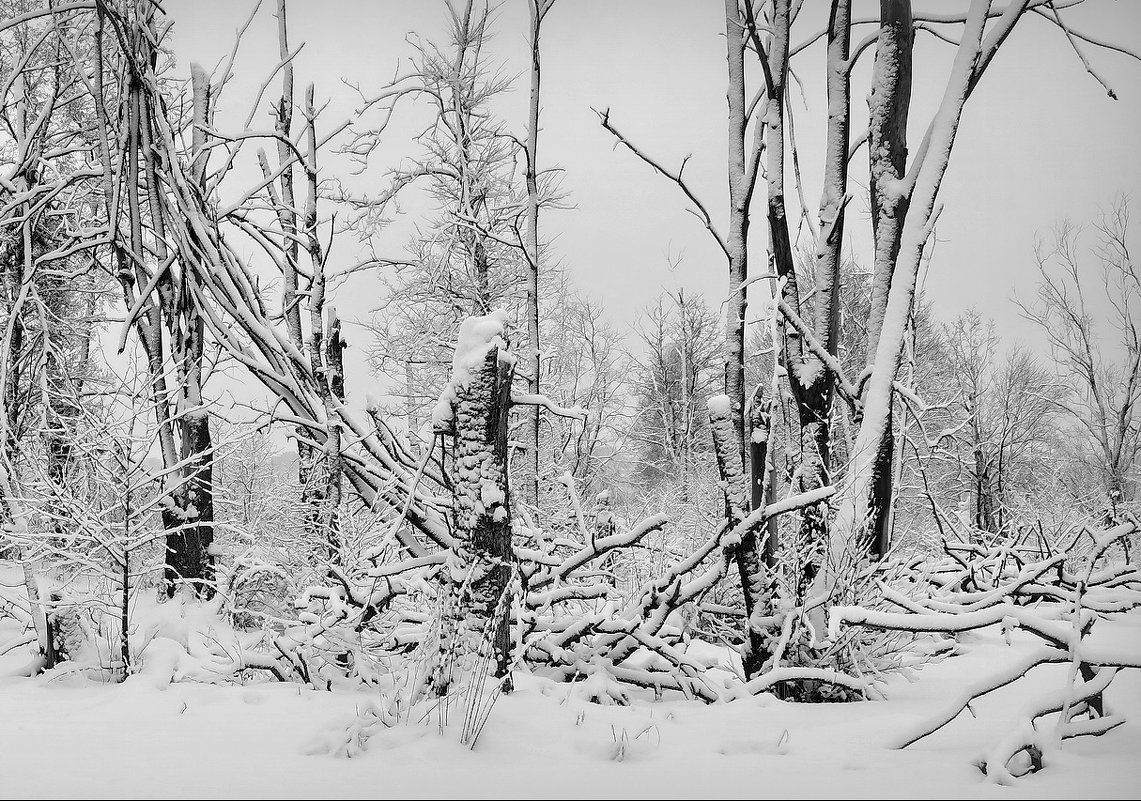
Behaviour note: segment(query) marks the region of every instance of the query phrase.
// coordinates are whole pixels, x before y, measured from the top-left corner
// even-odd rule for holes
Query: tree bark
[[[870,510],[875,461],[885,435],[893,391],[893,383],[900,365],[906,331],[915,296],[919,266],[934,217],[936,198],[949,162],[963,108],[981,73],[1025,7],[1025,3],[1013,2],[983,43],[989,2],[977,0],[971,6],[940,107],[931,122],[919,162],[905,180],[901,191],[910,193],[910,212],[901,235],[899,254],[893,272],[884,319],[867,388],[863,419],[854,445],[848,480],[842,494],[830,537],[827,569],[819,573],[812,594],[829,598],[833,594],[840,569],[847,559],[852,542],[865,535]]]
[[[541,61],[540,38],[542,23],[554,0],[530,0],[530,50],[531,58],[530,89],[525,178],[527,193],[527,233],[526,252],[528,267],[526,286],[526,312],[528,343],[526,358],[528,393],[535,395],[540,393],[539,275],[540,265],[539,222],[538,152],[541,78]],[[524,497],[529,505],[537,509],[539,496],[539,436],[540,408],[536,405],[526,408],[524,440],[527,446],[524,475]]]
[[[182,581],[190,584],[198,595],[213,596],[214,565],[213,544],[213,449],[208,411],[204,403],[202,365],[206,333],[201,314],[193,304],[175,304],[173,296],[163,307],[180,384],[176,405],[181,446],[180,459],[183,463],[181,492],[175,493],[182,521],[178,531],[167,535],[166,590],[171,596]],[[192,65],[193,105],[192,165],[191,173],[200,190],[204,189],[206,129],[209,115],[209,77],[199,65]],[[158,187],[149,146],[146,155],[152,203],[152,219],[156,229],[156,243],[163,240],[162,208],[157,199]],[[183,264],[181,295],[189,295],[190,269]],[[165,245],[158,247],[159,258],[165,260]],[[150,113],[162,113],[162,109],[153,109]]]
[[[740,542],[727,546],[736,565],[740,578],[746,615],[742,660],[747,679],[758,675],[771,655],[763,622],[771,617],[771,588],[763,553],[758,546],[756,529],[750,529],[742,534]],[[714,399],[709,403],[710,425],[719,474],[724,488],[726,507],[726,517],[731,527],[736,527],[744,521],[751,506],[758,501],[758,490],[754,480],[752,492],[748,489],[744,465],[735,446],[733,427],[734,423],[729,406]],[[758,429],[758,434],[763,434],[763,441],[767,442],[767,429]],[[755,418],[763,426],[764,417],[762,412]],[[763,490],[759,497],[763,506]]]
[[[513,552],[511,538],[510,496],[507,469],[507,446],[513,361],[493,342],[468,381],[454,387],[454,399],[451,403],[455,440],[453,507],[453,545],[448,554],[443,577],[445,600],[434,686],[436,692],[443,695],[454,682],[479,670],[480,660],[490,660],[494,677],[506,677],[510,662],[509,615]]]
[[[869,134],[870,190],[874,247],[872,294],[867,325],[867,351],[869,359],[875,354],[909,203],[909,196],[898,189],[906,171],[907,145],[906,133],[912,78],[913,27],[910,0],[881,0],[881,18],[869,105]],[[889,518],[892,500],[892,456],[895,451],[890,404],[884,436],[875,460],[869,529],[872,558],[881,558],[890,546]]]
[[[728,266],[729,296],[725,315],[724,384],[725,395],[729,398],[732,442],[724,444],[736,451],[735,462],[743,465],[746,459],[744,414],[745,392],[744,368],[745,346],[745,317],[747,308],[748,242],[750,219],[749,209],[754,183],[751,179],[746,147],[747,107],[744,66],[745,34],[736,0],[725,0],[727,62],[729,227],[725,243]]]

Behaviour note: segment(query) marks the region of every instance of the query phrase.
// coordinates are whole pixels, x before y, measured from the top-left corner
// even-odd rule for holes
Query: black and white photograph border
[[[0,798],[564,798],[1137,798],[1141,787],[1141,277],[1131,256],[1141,192],[1141,2],[1084,0],[0,0]]]

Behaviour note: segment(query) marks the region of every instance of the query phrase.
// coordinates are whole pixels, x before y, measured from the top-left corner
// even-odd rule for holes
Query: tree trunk
[[[202,366],[205,342],[204,324],[200,312],[191,304],[175,303],[173,298],[163,303],[163,311],[170,334],[172,355],[180,382],[177,404],[182,466],[180,492],[175,493],[181,519],[180,530],[167,536],[166,582],[168,594],[173,595],[180,581],[189,583],[200,596],[213,596],[214,566],[213,537],[213,451],[209,414],[204,402]],[[209,77],[198,64],[191,65],[193,93],[193,127],[191,176],[202,189],[205,182],[205,148],[210,104]],[[147,147],[148,182],[151,186],[152,215],[157,242],[163,239],[162,206],[156,200],[158,190],[151,147]],[[190,269],[187,263],[195,254],[183,253],[182,285],[178,295],[189,296]],[[165,246],[159,246],[159,257],[164,258]],[[152,114],[162,113],[162,109],[151,109]]]
[[[276,140],[278,162],[280,173],[280,200],[276,196],[276,192],[271,192],[283,238],[282,246],[283,264],[281,310],[289,340],[299,352],[304,352],[305,346],[301,318],[301,296],[298,291],[299,244],[297,226],[298,213],[295,190],[294,173],[295,154],[287,143],[280,138]],[[294,73],[292,61],[289,57],[287,5],[286,0],[277,0],[279,57],[282,61],[282,94],[274,115],[275,133],[287,140],[292,141]],[[305,505],[311,492],[311,476],[317,456],[313,447],[304,440],[310,433],[302,427],[297,428],[298,477]],[[268,163],[263,166],[263,173],[269,173]]]
[[[815,336],[823,348],[833,357],[838,354],[840,319],[840,268],[846,198],[850,113],[849,65],[850,3],[846,0],[832,0],[827,49],[827,106],[829,110],[823,185],[819,211],[819,231],[816,254],[816,306],[813,324]],[[825,486],[832,476],[830,429],[836,377],[815,354],[802,350],[799,354],[787,354],[790,388],[797,405],[801,454],[796,476],[799,492],[809,491]],[[819,504],[802,509],[799,518],[799,548],[803,551],[802,575],[798,577],[798,598],[802,598],[815,575],[828,535],[827,505]]]
[[[751,401],[749,411],[750,428],[749,447],[751,484],[750,509],[754,511],[772,502],[774,485],[769,463],[771,456],[769,448],[771,428],[771,399],[765,397],[763,388],[758,386]],[[777,517],[773,517],[767,524],[767,534],[762,552],[762,560],[766,568],[771,569],[775,568],[778,543]]]
[[[328,411],[329,429],[323,457],[324,471],[322,478],[324,489],[317,528],[324,533],[328,543],[330,564],[341,564],[340,510],[342,493],[343,459],[342,452],[342,430],[335,412],[335,406],[343,404],[345,397],[343,354],[346,344],[342,335],[341,323],[334,308],[328,310],[328,327],[325,338],[324,379],[328,387],[329,397]]]
[[[746,615],[742,660],[747,679],[758,675],[771,655],[763,622],[771,616],[771,588],[762,552],[758,546],[756,529],[750,529],[742,534],[740,542],[729,546],[740,577]],[[739,526],[745,519],[752,502],[757,500],[758,494],[755,480],[752,492],[748,492],[744,465],[735,446],[733,420],[727,399],[723,397],[709,400],[710,426],[719,473],[725,492],[727,521],[731,527]],[[767,428],[757,430],[767,443]],[[763,425],[764,415],[762,411],[757,416],[757,422]]]
[[[539,197],[537,160],[539,132],[541,69],[540,33],[543,19],[549,6],[549,0],[532,0],[529,4],[531,17],[530,36],[531,63],[529,108],[525,179],[527,194],[527,240],[526,245],[528,268],[526,287],[526,313],[528,344],[526,359],[528,393],[535,395],[540,394],[540,342],[538,297],[540,252],[538,226],[539,222]],[[537,509],[539,494],[539,436],[540,406],[534,405],[524,409],[525,427],[524,438],[527,448],[525,462],[523,490],[526,503]]]
[[[886,430],[876,457],[870,503],[869,538],[869,552],[873,559],[883,558],[890,546],[890,526],[893,491],[893,456],[895,448],[893,429],[892,411],[889,407]]]
[[[513,558],[507,460],[508,423],[513,363],[501,349],[501,341],[490,343],[480,365],[473,365],[469,379],[453,387],[454,397],[451,403],[455,440],[453,520],[453,545],[447,557],[444,579],[445,606],[441,623],[439,658],[434,679],[435,692],[443,695],[455,680],[480,672],[481,660],[490,660],[493,676],[504,677],[509,672],[510,650],[508,617],[510,609],[510,580]]]
[[[338,411],[344,402],[343,340],[340,321],[334,308],[329,307],[326,332],[325,309],[327,286],[324,251],[318,236],[318,174],[315,93],[315,86],[309,83],[305,95],[306,136],[309,159],[305,165],[307,196],[302,231],[312,273],[308,295],[310,330],[308,349],[316,392],[324,410],[327,432],[321,449],[308,448],[312,459],[303,496],[307,527],[313,537],[326,542],[330,564],[339,564],[342,544],[339,530],[343,467],[341,418]]]
[[[728,265],[729,296],[725,314],[724,377],[724,391],[730,402],[730,417],[732,440],[722,444],[735,451],[734,462],[743,465],[745,460],[744,419],[745,386],[744,377],[745,333],[745,318],[747,306],[748,236],[750,219],[749,208],[753,189],[745,141],[747,121],[744,63],[745,41],[737,0],[725,0],[728,83],[727,91],[729,151],[728,156],[729,228],[725,243]]]
[[[874,247],[872,295],[867,326],[867,353],[870,361],[876,352],[910,197],[897,189],[905,174],[907,153],[906,132],[911,89],[913,32],[910,0],[881,0],[881,22],[873,71],[874,78],[869,99],[869,132],[870,190]],[[892,456],[895,450],[890,405],[883,440],[876,456],[871,501],[870,548],[873,558],[880,558],[890,546],[889,518],[892,500]]]
[[[838,571],[848,558],[853,540],[864,536],[870,511],[875,462],[885,436],[893,392],[893,383],[899,369],[909,319],[914,301],[919,267],[935,212],[936,198],[950,158],[964,105],[986,66],[1025,6],[1015,2],[987,36],[987,44],[983,44],[989,2],[974,2],[970,9],[940,107],[932,120],[920,165],[909,174],[898,191],[910,194],[909,215],[900,238],[899,254],[893,272],[883,321],[864,401],[864,414],[853,449],[847,481],[841,495],[830,536],[828,568],[819,574],[812,594],[831,598],[839,578]]]
[[[176,486],[168,491],[168,503],[164,504],[161,515],[163,529],[167,532],[164,577],[164,591],[171,596],[183,575],[193,578],[199,559],[189,554],[180,510],[185,509],[185,485],[180,483],[181,471],[175,469],[181,458],[175,435],[175,423],[171,413],[163,350],[163,314],[171,308],[173,292],[168,274],[164,274],[156,284],[158,303],[140,298],[146,309],[139,314],[136,326],[147,362],[152,404],[159,433],[159,444],[165,470],[174,471],[163,481],[175,480]],[[129,78],[125,113],[127,136],[126,190],[131,260],[120,245],[115,247],[118,271],[127,308],[135,306],[135,292],[143,293],[150,281],[146,271],[140,192],[140,152],[143,156],[143,168],[153,168],[150,149],[144,145],[143,138],[148,125],[140,78],[133,75]],[[152,174],[148,176],[147,185],[155,226],[161,226],[162,215],[157,180]],[[155,255],[165,261],[165,238],[155,236]],[[149,63],[149,59],[142,57],[140,63]],[[113,204],[112,195],[105,202]]]

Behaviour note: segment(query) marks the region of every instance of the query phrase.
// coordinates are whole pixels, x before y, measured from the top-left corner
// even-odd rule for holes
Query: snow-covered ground
[[[369,692],[322,692],[277,682],[243,686],[178,683],[159,689],[150,675],[135,675],[122,685],[75,684],[75,679],[0,679],[0,798],[105,797],[576,797],[830,797],[1017,798],[1138,797],[1141,793],[1141,674],[1122,671],[1107,693],[1107,702],[1131,721],[1101,737],[1066,741],[1061,750],[1046,754],[1047,768],[1009,788],[987,784],[974,763],[981,752],[1003,734],[1019,701],[1065,682],[1067,666],[1038,668],[1017,684],[983,699],[946,729],[901,752],[884,747],[894,732],[930,712],[963,682],[1003,663],[1022,642],[1007,647],[997,630],[963,636],[964,654],[924,668],[917,681],[892,680],[889,701],[822,705],[790,704],[768,695],[712,706],[690,701],[637,699],[628,707],[592,705],[573,687],[519,674],[517,692],[499,699],[473,751],[429,723],[381,730],[356,758],[329,756],[330,747],[345,743],[345,730],[374,698]],[[1141,649],[1141,613],[1099,623],[1093,636],[1110,638],[1117,645]]]

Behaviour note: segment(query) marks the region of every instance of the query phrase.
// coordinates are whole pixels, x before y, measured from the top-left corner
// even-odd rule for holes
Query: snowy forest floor
[[[1067,665],[1039,667],[1015,684],[981,700],[944,730],[900,752],[884,745],[898,729],[929,714],[964,682],[998,668],[1029,642],[1016,633],[1010,647],[996,629],[961,636],[962,654],[924,668],[911,683],[900,677],[890,681],[888,701],[814,705],[786,703],[768,695],[713,706],[686,700],[653,701],[649,693],[626,707],[589,704],[570,686],[519,674],[515,693],[500,698],[472,752],[432,724],[385,729],[371,739],[366,752],[352,759],[328,756],[328,749],[374,696],[367,692],[322,692],[289,684],[263,683],[243,686],[177,683],[160,690],[144,673],[117,685],[76,684],[76,679],[0,678],[0,798],[109,797],[586,797],[834,797],[1015,798],[1138,797],[1141,785],[1141,673],[1125,670],[1106,692],[1106,701],[1129,721],[1102,737],[1066,741],[1061,750],[1046,754],[1046,768],[1011,787],[988,785],[974,763],[982,751],[1007,731],[1019,702],[1065,682]],[[1092,638],[1141,650],[1141,612],[1099,623]]]

